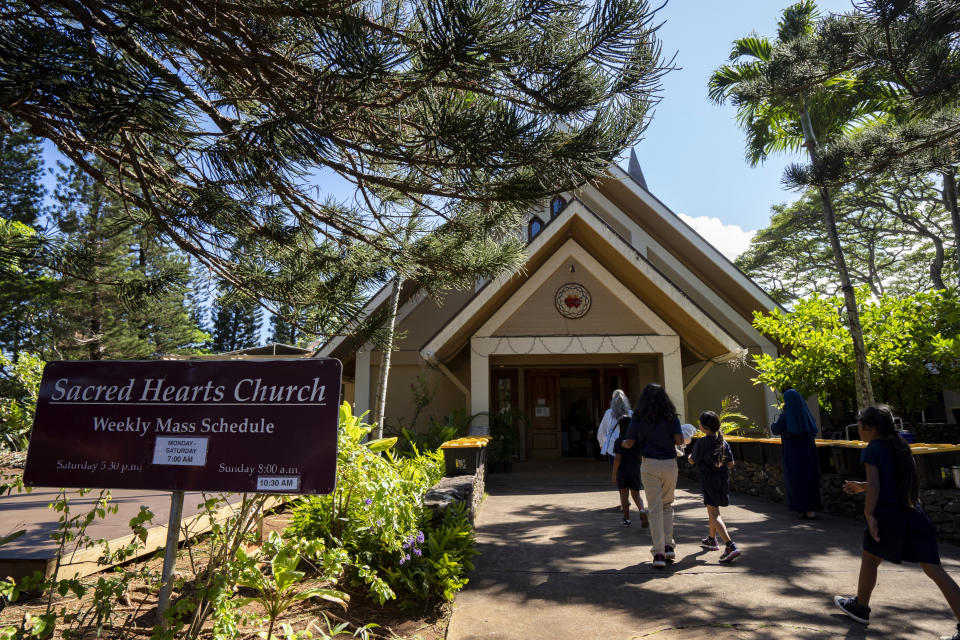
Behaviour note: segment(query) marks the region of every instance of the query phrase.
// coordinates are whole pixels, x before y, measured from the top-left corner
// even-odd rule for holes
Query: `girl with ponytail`
[[[868,444],[860,456],[866,471],[866,481],[846,481],[844,491],[849,494],[865,493],[864,513],[867,523],[863,538],[863,547],[857,595],[853,597],[834,596],[835,603],[851,618],[864,624],[869,622],[871,594],[876,584],[878,567],[882,559],[898,564],[903,561],[919,563],[926,575],[931,578],[941,591],[956,616],[960,620],[960,588],[941,566],[934,526],[919,504],[919,476],[909,446],[894,428],[894,417],[889,407],[882,405],[863,409],[858,416],[859,438]],[[948,640],[960,640],[960,621],[956,632]]]
[[[734,464],[731,446],[724,440],[719,419],[714,411],[705,411],[699,416],[700,428],[706,435],[698,439],[688,459],[689,464],[697,464],[700,477],[704,504],[707,510],[709,522],[709,535],[701,541],[701,547],[707,550],[720,550],[717,535],[725,544],[725,549],[720,558],[720,562],[730,562],[741,554],[740,550],[731,538],[720,515],[720,507],[729,505],[729,470]]]

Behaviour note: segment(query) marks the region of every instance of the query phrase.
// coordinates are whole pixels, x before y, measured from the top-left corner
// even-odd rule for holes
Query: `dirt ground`
[[[280,624],[287,623],[296,631],[309,630],[315,638],[323,638],[330,628],[345,623],[348,636],[369,623],[377,625],[369,630],[368,637],[372,639],[411,640],[441,640],[445,637],[451,611],[450,604],[426,610],[419,608],[402,610],[394,601],[382,606],[366,597],[365,592],[354,592],[339,585],[338,589],[345,591],[351,595],[347,611],[338,605],[316,599],[297,603],[278,620],[274,635],[282,635]],[[142,638],[151,635],[154,625],[157,597],[155,589],[141,581],[133,583],[116,607],[110,624],[106,625],[102,637]],[[0,612],[0,629],[10,625],[19,625],[25,614],[40,615],[46,610],[47,600],[40,597],[23,597],[16,602],[8,603]],[[81,610],[92,601],[92,588],[82,600],[72,597],[54,598],[54,609]],[[285,513],[273,513],[264,519],[264,535],[284,529],[290,517]],[[181,550],[176,571],[185,576],[192,574],[190,554]],[[130,563],[127,568],[135,570],[144,564],[159,573],[163,558],[156,557]],[[240,638],[259,638],[258,633],[266,629],[251,621],[240,629]],[[97,629],[90,623],[79,628],[80,633],[70,638],[97,638]],[[259,604],[253,603],[243,608],[247,613],[260,614]],[[81,580],[92,587],[102,574],[96,574]],[[326,586],[319,582],[306,580],[303,589]],[[201,555],[204,541],[195,544],[195,557]],[[53,638],[63,639],[63,629],[59,628]],[[175,590],[172,599],[174,603],[180,594]],[[211,636],[209,628],[204,635]]]

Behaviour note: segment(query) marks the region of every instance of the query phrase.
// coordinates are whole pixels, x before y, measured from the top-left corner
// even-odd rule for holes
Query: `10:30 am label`
[[[256,491],[275,492],[286,492],[297,491],[299,488],[299,476],[258,476],[257,481]]]

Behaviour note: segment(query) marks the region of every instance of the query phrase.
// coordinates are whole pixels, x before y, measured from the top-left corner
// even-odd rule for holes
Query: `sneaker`
[[[620,525],[624,527],[630,527],[632,522],[628,519],[622,519]]]
[[[862,605],[858,603],[856,597],[848,597],[834,596],[834,600],[837,606],[848,616],[852,619],[865,625],[869,623],[870,607]]]
[[[940,636],[940,640],[960,640],[960,623],[958,623],[956,630],[954,634],[950,636]]]
[[[710,551],[716,551],[720,549],[719,545],[716,538],[712,537],[707,537],[702,539],[700,545],[704,549]]]
[[[645,509],[640,511],[640,519],[642,528],[648,528],[649,524],[648,511]]]
[[[653,557],[652,565],[657,568],[662,568],[666,566],[666,559],[664,554],[655,554]]]
[[[663,555],[667,561],[674,561],[676,556],[675,551],[673,546],[669,545],[665,545],[665,551]]]
[[[730,562],[736,558],[741,555],[741,551],[737,547],[735,543],[731,542],[726,545],[726,546],[724,551],[719,560],[721,562]]]

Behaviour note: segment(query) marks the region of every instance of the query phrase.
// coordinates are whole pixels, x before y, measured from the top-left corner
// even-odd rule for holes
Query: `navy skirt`
[[[705,472],[701,471],[700,476],[704,504],[708,506],[721,507],[729,506],[729,473],[725,471],[715,472]]]
[[[920,507],[908,508],[897,504],[879,503],[873,513],[878,521],[879,541],[873,539],[866,527],[863,539],[863,549],[885,560],[898,564],[904,561],[918,563],[940,564],[935,527],[925,512]]]
[[[635,472],[631,471],[625,471],[619,468],[617,476],[617,485],[618,489],[630,489],[639,491],[643,489],[639,469]]]

